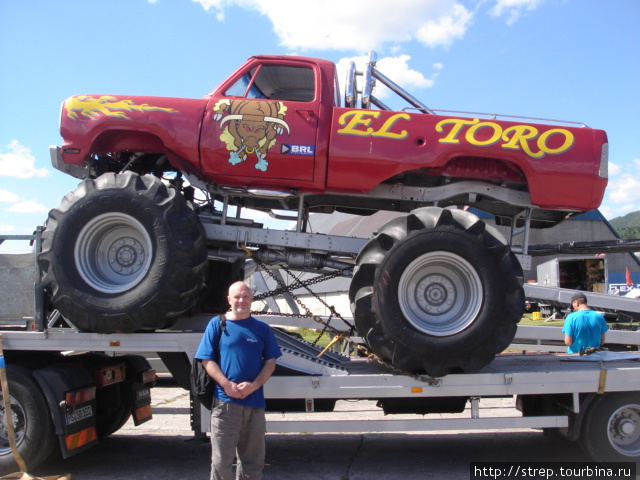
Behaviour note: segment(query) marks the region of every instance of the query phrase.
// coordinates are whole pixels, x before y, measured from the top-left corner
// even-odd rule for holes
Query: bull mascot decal
[[[264,172],[268,169],[268,163],[266,159],[267,152],[276,142],[276,136],[283,133],[285,129],[290,135],[290,128],[284,119],[287,108],[282,102],[273,102],[254,100],[235,100],[225,99],[217,102],[213,109],[214,113],[214,121],[219,122],[221,131],[220,140],[224,142],[230,152],[229,163],[235,165],[247,160],[248,156],[255,153],[257,160],[255,168]]]

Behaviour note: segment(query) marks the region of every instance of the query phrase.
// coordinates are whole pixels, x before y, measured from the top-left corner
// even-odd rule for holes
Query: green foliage
[[[636,211],[623,216],[612,219],[610,223],[622,238],[629,239],[633,239],[640,238],[640,211]]]
[[[622,227],[618,229],[616,229],[619,235],[624,239],[636,239],[640,238],[640,227]]]

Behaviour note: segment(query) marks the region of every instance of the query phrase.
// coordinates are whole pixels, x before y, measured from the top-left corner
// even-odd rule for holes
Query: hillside
[[[610,220],[610,224],[614,227],[620,236],[627,239],[640,238],[640,211],[636,211],[623,216],[614,218],[615,219]]]

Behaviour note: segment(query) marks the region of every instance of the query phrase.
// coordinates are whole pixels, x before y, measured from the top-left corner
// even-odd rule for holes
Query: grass
[[[533,320],[531,314],[525,314],[520,321],[519,325],[544,326],[552,326],[561,327],[564,323],[564,319],[550,320],[544,318]]]
[[[312,343],[317,343],[318,346],[322,348],[326,347],[329,343],[331,339],[327,333],[323,333],[321,337],[318,339],[321,330],[317,330],[305,328],[299,328],[294,331],[301,335],[305,341]]]

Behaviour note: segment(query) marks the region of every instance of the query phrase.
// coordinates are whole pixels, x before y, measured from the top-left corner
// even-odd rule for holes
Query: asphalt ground
[[[472,462],[487,462],[587,462],[588,458],[582,453],[578,445],[560,438],[546,436],[540,431],[525,429],[513,431],[399,433],[313,434],[267,434],[267,462],[263,479],[311,480],[426,479],[472,479]],[[71,473],[73,480],[118,480],[122,479],[177,480],[209,479],[210,447],[208,441],[196,441],[190,428],[188,392],[178,387],[168,379],[162,379],[152,391],[154,419],[136,428],[130,420],[120,431],[105,439],[99,446],[66,460],[56,460],[28,473],[39,476]],[[331,415],[333,419],[366,418],[377,419],[384,418],[382,412],[370,401],[338,402],[335,414],[293,414],[296,420],[317,419],[324,415]],[[512,401],[504,399],[484,400],[482,407],[501,414],[514,415],[513,409],[505,409]],[[268,418],[282,420],[282,414],[269,414]]]

